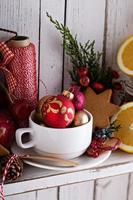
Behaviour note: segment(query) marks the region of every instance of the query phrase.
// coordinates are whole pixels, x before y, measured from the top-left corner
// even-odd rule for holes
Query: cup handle
[[[34,142],[33,138],[34,136],[34,132],[32,128],[19,128],[21,129],[17,129],[15,134],[16,140],[17,145],[22,148],[26,149],[27,148],[33,147],[35,145]],[[31,141],[30,139],[30,141],[26,143],[22,143],[22,137],[24,133],[26,133],[30,134]]]

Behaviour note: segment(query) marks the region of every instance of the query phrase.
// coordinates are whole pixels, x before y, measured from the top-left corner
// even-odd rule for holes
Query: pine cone
[[[16,180],[20,175],[21,177],[23,170],[23,163],[22,161],[18,156],[12,163],[9,168],[6,176],[6,180],[10,180],[13,181],[11,180]],[[0,174],[3,175],[7,162],[8,162],[12,155],[8,155],[8,156],[1,157],[0,160],[0,172],[1,170]]]

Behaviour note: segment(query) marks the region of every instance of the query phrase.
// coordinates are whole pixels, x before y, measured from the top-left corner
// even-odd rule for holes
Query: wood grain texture
[[[133,198],[133,173],[129,174],[128,190],[126,191],[128,192],[128,196],[127,200],[132,200]]]
[[[115,199],[122,200],[127,200],[127,195],[128,179],[128,175],[123,175],[119,176],[108,178],[103,179],[99,180],[96,181],[96,187],[95,192],[96,190],[95,196],[95,200],[111,200]]]
[[[37,191],[37,196],[36,200],[45,200],[43,199],[50,200],[58,200],[57,197],[58,197],[57,192],[57,188],[52,188],[50,189],[46,189]]]
[[[36,192],[29,192],[27,193],[26,193],[15,195],[5,197],[5,200],[36,200]]]
[[[88,40],[92,41],[95,40],[96,42],[96,50],[102,52],[103,47],[104,27],[105,7],[105,0],[100,1],[98,0],[93,1],[91,0],[83,0],[85,1],[77,0],[68,0],[67,2],[66,21],[66,26],[68,26],[73,35],[77,35],[77,40],[83,43],[84,43]],[[67,88],[70,84],[71,80],[68,71],[71,67],[70,60],[66,55],[65,60],[64,79],[64,87]]]
[[[120,0],[107,0],[107,7],[106,26],[106,32],[105,37],[106,35],[105,42],[105,65],[109,67],[111,67],[116,70],[119,71],[120,77],[120,79],[128,81],[130,80],[128,76],[123,73],[119,68],[117,64],[117,58],[116,60],[117,54],[117,52],[119,48],[122,43],[129,35],[133,34],[133,28],[132,24],[133,14],[132,10],[133,8],[133,1],[129,0],[122,1]],[[120,95],[120,91],[116,91],[114,97],[116,103],[121,103],[120,98],[117,97],[122,95]]]
[[[116,57],[117,51],[122,42],[130,35],[133,34],[133,28],[132,24],[133,14],[133,1],[129,0],[123,0],[125,1],[117,0],[111,0],[107,1],[108,14],[107,15],[107,22],[106,42],[106,65],[108,66],[112,66],[117,68],[116,59]]]
[[[60,187],[59,194],[59,200],[82,200],[80,199],[85,200],[93,200],[93,196],[94,182],[92,181],[88,181],[90,182],[82,183],[74,184],[66,186],[64,186]]]
[[[65,0],[59,0],[61,1],[55,0],[50,0],[52,1],[46,0],[42,0],[41,7],[41,25],[40,46],[40,78],[44,83],[48,91],[48,94],[55,94],[60,92],[61,91],[62,83],[62,68],[63,52],[62,45],[61,47],[62,41],[61,36],[54,26],[53,25],[49,20],[46,15],[46,10],[55,20],[56,18],[59,22],[64,23],[64,10]],[[40,82],[40,97],[46,95],[46,91],[44,87]]]
[[[32,41],[36,44],[36,47],[38,47],[39,26],[39,0],[29,0],[25,1],[21,0],[3,0],[5,1],[0,0],[0,27],[3,28],[11,30],[16,31],[19,33],[17,34],[29,36]],[[1,32],[0,37],[1,41],[2,40],[5,38],[6,34]]]

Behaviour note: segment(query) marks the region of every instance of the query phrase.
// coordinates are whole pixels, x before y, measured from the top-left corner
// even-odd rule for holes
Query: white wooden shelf
[[[109,159],[97,167],[92,169],[84,170],[73,172],[64,172],[41,169],[25,165],[24,172],[23,176],[16,181],[16,182],[5,184],[4,189],[6,195],[12,195],[31,191],[44,189],[54,187],[71,184],[75,183],[84,182],[91,180],[92,180],[114,176],[131,172],[133,172],[133,154],[129,154],[119,151],[116,152],[112,153]]]

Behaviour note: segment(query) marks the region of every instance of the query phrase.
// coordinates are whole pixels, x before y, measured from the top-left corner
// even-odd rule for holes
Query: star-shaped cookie
[[[114,104],[110,103],[110,101],[112,94],[112,90],[110,89],[108,89],[103,92],[99,94],[96,94],[91,88],[87,88],[85,92],[85,96],[86,102],[85,109],[89,111],[93,116],[94,120],[94,127],[103,128],[107,127],[110,123],[110,122],[109,118],[119,110],[119,106],[118,106]]]

